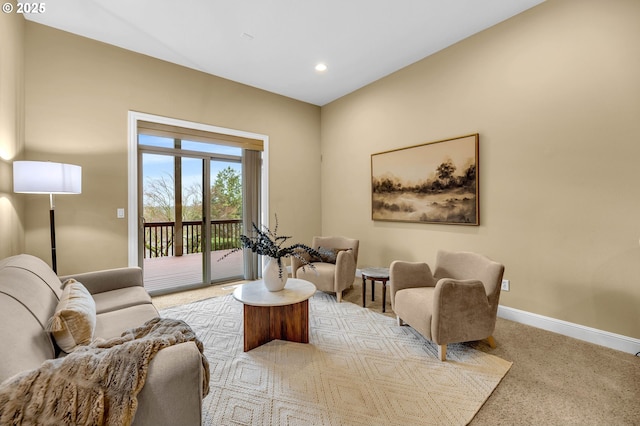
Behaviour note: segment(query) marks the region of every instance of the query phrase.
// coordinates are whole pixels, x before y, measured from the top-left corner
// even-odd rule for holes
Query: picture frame
[[[479,133],[468,135],[377,153],[371,155],[371,179],[372,221],[390,221],[479,226],[480,222],[479,197]]]

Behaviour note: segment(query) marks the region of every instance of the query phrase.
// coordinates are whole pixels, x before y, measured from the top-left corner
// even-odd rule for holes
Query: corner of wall
[[[0,259],[22,252],[24,248],[24,208],[22,200],[12,192],[12,162],[21,156],[24,150],[24,20],[23,15],[4,13],[0,15],[0,50],[4,53],[0,58],[0,111],[0,233],[3,237],[0,241]]]

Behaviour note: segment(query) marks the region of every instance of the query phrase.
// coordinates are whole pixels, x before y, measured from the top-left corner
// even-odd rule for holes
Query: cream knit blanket
[[[131,425],[137,409],[137,396],[145,382],[149,364],[157,352],[165,347],[193,340],[199,348],[205,372],[203,376],[203,396],[209,393],[209,364],[203,353],[203,346],[189,326],[184,321],[161,318],[156,318],[137,328],[127,331],[120,337],[81,347],[64,357],[45,361],[40,368],[19,374],[0,384],[0,425],[36,424],[41,425]]]

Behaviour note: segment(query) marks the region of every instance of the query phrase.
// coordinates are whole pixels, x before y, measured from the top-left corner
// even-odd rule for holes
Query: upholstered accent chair
[[[359,244],[359,240],[340,236],[314,236],[311,247],[317,250],[320,249],[323,254],[322,258],[314,259],[310,258],[305,254],[314,268],[304,267],[302,261],[293,257],[291,264],[293,277],[310,281],[321,291],[328,292],[335,292],[339,303],[342,299],[342,292],[353,285],[355,278]]]
[[[390,292],[392,307],[397,316],[399,325],[408,324],[425,337],[438,345],[438,354],[441,361],[446,361],[447,344],[487,339],[491,347],[495,347],[495,341],[492,335],[494,331],[504,269],[503,265],[477,253],[438,251],[434,273],[426,263],[398,261],[392,262],[390,268]]]

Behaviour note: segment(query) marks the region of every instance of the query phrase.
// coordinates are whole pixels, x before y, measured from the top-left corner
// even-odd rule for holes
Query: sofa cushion
[[[56,350],[50,334],[45,331],[46,324],[56,307],[62,290],[57,276],[45,262],[31,255],[22,254],[0,260],[0,330],[0,382],[22,371],[35,368],[47,359],[55,357]]]
[[[395,295],[394,310],[395,314],[425,337],[430,340],[432,339],[432,332],[431,327],[434,302],[435,287],[418,287],[399,290]]]
[[[46,280],[29,268],[39,260],[28,255],[19,255],[0,261],[0,291],[15,299],[27,309],[41,325],[41,332],[48,336],[43,330],[55,309],[62,293],[61,284],[56,275],[51,271],[52,275]],[[47,265],[40,261],[44,266],[35,269],[44,269]],[[2,351],[0,351],[0,359],[2,359]]]
[[[129,307],[109,312],[98,314],[97,318],[95,334],[95,339],[107,339],[120,336],[125,331],[131,328],[139,326],[149,320],[159,316],[157,311],[153,304],[144,304]]]
[[[95,294],[92,295],[96,305],[96,313],[99,314],[113,311],[141,304],[152,304],[152,299],[144,288],[140,286],[133,286],[104,292]]]
[[[96,324],[96,306],[92,297],[84,286],[80,283],[73,279],[69,279],[63,285],[64,289],[60,300],[53,315],[48,324],[47,329],[51,331],[59,347],[64,351],[68,353],[73,351],[77,346],[90,344],[93,340]]]
[[[62,292],[61,283],[57,276],[50,266],[40,259],[34,256],[25,254],[21,254],[0,260],[0,270],[18,270],[25,273],[24,277],[30,276],[27,280],[40,286],[47,290],[47,293],[54,295],[56,302],[60,297]]]
[[[66,279],[73,278],[82,283],[89,291],[92,295],[106,292],[118,289],[137,286],[143,288],[143,276],[141,267],[125,267],[120,268],[80,273],[76,273],[71,275],[61,276],[60,279],[63,283]]]
[[[312,283],[321,291],[335,291],[335,280],[334,280],[336,265],[329,263],[313,263],[314,269],[307,266],[303,271],[300,267],[297,272],[297,278],[306,280]]]
[[[0,291],[0,321],[3,325],[0,329],[0,383],[12,376],[23,371],[37,368],[46,360],[55,357],[55,350],[49,334],[44,331],[43,327],[34,315],[18,300]]]

